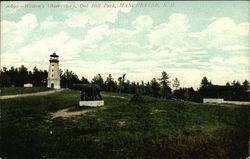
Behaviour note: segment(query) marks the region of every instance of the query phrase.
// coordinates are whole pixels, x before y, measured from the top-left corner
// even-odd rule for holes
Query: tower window
[[[54,64],[51,65],[54,66]]]
[[[51,76],[53,77],[53,73]]]
[[[52,68],[52,73],[54,71]]]

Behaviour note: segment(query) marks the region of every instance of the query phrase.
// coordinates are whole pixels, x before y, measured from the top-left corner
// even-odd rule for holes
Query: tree
[[[249,84],[248,80],[245,80],[242,84],[245,90],[248,90],[249,88]]]
[[[171,82],[169,80],[170,78],[168,74],[164,71],[163,70],[161,78],[157,79],[160,81],[161,88],[160,89],[160,93],[163,98],[170,98],[171,94],[171,88],[169,86]]]
[[[187,88],[188,96],[188,100],[193,101],[199,101],[197,94],[197,92],[191,87],[189,88]]]
[[[227,81],[226,86],[230,86],[230,83],[228,82]]]
[[[136,94],[137,88],[137,87],[135,82],[131,82],[131,83],[129,87],[129,93],[132,94]]]
[[[33,79],[29,82],[33,83],[33,86],[41,86],[46,87],[47,83],[47,78],[48,74],[47,71],[44,70],[44,71],[37,69],[37,67],[34,67],[33,69],[33,73],[29,73],[32,78],[30,79]]]
[[[159,97],[160,85],[157,81],[156,78],[153,78],[151,81],[151,82],[152,96],[155,97]]]
[[[118,78],[118,88],[120,94],[124,88],[125,78],[126,74],[122,74],[124,75]]]
[[[173,85],[173,89],[174,87],[176,91],[178,89],[180,85],[180,82],[176,77],[173,82],[174,82]]]
[[[168,86],[164,87],[161,87],[160,90],[161,97],[167,99],[171,98],[172,91],[170,87]]]
[[[117,85],[111,74],[110,73],[105,82],[105,86],[107,91],[115,92],[116,91],[116,87]]]
[[[62,87],[64,87],[68,88],[72,87],[72,84],[76,83],[80,83],[80,81],[77,75],[71,71],[70,72],[67,68],[66,72],[63,73],[61,77],[61,83]]]
[[[146,95],[146,90],[145,86],[144,81],[141,81],[141,84],[139,86],[139,93],[142,95]]]
[[[18,69],[18,74],[19,78],[17,79],[20,79],[16,82],[18,82],[17,85],[19,86],[23,86],[24,84],[29,82],[28,69],[23,65],[21,65]]]
[[[127,79],[125,83],[124,81],[124,90],[122,90],[126,93],[129,93],[130,83],[129,79],[128,81]]]
[[[103,77],[99,74],[98,74],[92,79],[91,83],[94,84],[96,84],[100,86],[101,90],[104,90],[104,81]]]
[[[240,82],[235,80],[230,84],[233,86],[240,86]]]
[[[161,78],[157,79],[159,80],[161,85],[164,87],[169,86],[171,82],[169,80],[170,78],[168,74],[164,71],[163,70]]]
[[[0,84],[1,87],[7,87],[11,86],[11,75],[10,77],[9,72],[6,67],[3,67],[3,71],[1,68]]]
[[[88,79],[83,76],[82,75],[81,82],[84,84],[89,84],[89,83]]]
[[[6,87],[7,87],[11,86],[11,77],[8,75],[1,75],[0,80],[0,86],[3,87],[1,86]]]
[[[201,86],[199,87],[211,86],[212,84],[211,80],[210,83],[207,78],[208,77],[203,77],[202,81],[201,82]]]
[[[149,82],[147,82],[145,86],[145,94],[149,96],[152,96],[152,88]]]

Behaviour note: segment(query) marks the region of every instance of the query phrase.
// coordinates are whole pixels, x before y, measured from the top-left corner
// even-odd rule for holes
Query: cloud
[[[153,22],[152,18],[148,16],[139,16],[136,20],[132,22],[132,25],[134,28],[139,30],[148,29],[152,26]]]
[[[249,67],[250,65],[250,60],[249,56],[247,57],[242,57],[244,56],[241,57],[237,56],[235,57],[231,57],[227,59],[225,59],[225,62],[228,64],[230,64],[234,66],[236,65],[240,66],[241,65],[245,65]]]
[[[20,48],[18,52],[18,55],[23,58],[22,59],[23,61],[30,62],[47,62],[48,60],[48,55],[55,51],[61,55],[63,56],[60,56],[64,59],[68,59],[75,58],[75,57],[79,52],[81,48],[80,47],[82,43],[82,41],[78,39],[71,38],[66,32],[61,32],[51,37],[47,37],[40,40],[32,43]],[[34,57],[35,54],[35,59],[30,57]]]
[[[67,17],[65,21],[66,24],[71,27],[85,27],[86,24],[90,24],[92,25],[99,24],[103,24],[107,22],[112,23],[113,23],[117,20],[118,16],[118,13],[128,13],[131,11],[132,7],[123,8],[118,6],[119,3],[113,3],[115,2],[109,3],[110,2],[105,2],[105,4],[110,4],[108,5],[114,4],[117,6],[114,8],[104,7],[104,4],[102,4],[102,7],[96,8],[87,8],[83,11],[69,11],[65,13],[66,17]],[[130,2],[133,3],[138,3],[136,2]]]
[[[55,28],[59,25],[60,25],[60,22],[56,21],[55,20],[53,17],[54,16],[50,16],[48,17],[43,21],[40,23],[40,29],[44,29],[44,30],[48,29]]]
[[[128,49],[137,49],[137,51],[142,50],[140,49],[145,49],[145,46],[141,45],[140,42],[142,40],[138,40],[138,38],[142,38],[144,35],[139,33],[141,32],[135,29],[123,29],[119,28],[115,29],[116,28],[110,28],[110,26],[106,24],[101,24],[103,25],[98,25],[88,30],[84,38],[84,47],[87,48],[108,50],[106,49],[113,50],[119,50],[119,53],[126,52],[128,52],[127,48]]]
[[[151,68],[155,68],[159,66],[159,62],[158,64],[157,62],[153,60],[137,61],[132,61],[126,60],[128,61],[123,61],[115,63],[114,67],[117,68],[133,70],[140,69],[145,69],[145,66],[148,66],[148,69],[147,70]]]
[[[214,57],[209,60],[209,61],[213,63],[223,63],[224,62],[224,58],[222,57]]]
[[[185,48],[188,46],[186,41],[184,40],[185,36],[186,33],[189,27],[188,21],[189,23],[189,21],[186,15],[176,13],[171,15],[170,15],[167,22],[165,22],[154,27],[149,34],[148,37],[152,46],[158,46],[162,48],[167,48],[174,49],[177,51],[183,51],[183,48]]]
[[[250,47],[248,46],[234,45],[227,45],[229,46],[225,46],[218,48],[219,50],[230,51],[237,51],[246,50],[250,50]]]
[[[118,58],[123,59],[138,59],[141,57],[135,53],[125,53],[121,54]]]
[[[191,64],[195,64],[195,66],[200,66],[198,65],[205,66],[208,67],[206,66],[211,66],[211,63],[207,62],[203,62],[199,60],[191,60],[190,62]]]
[[[193,37],[199,40],[199,44],[203,47],[208,48],[221,48],[226,47],[230,45],[234,45],[236,44],[241,45],[245,45],[249,44],[249,31],[250,23],[248,22],[243,22],[238,24],[232,19],[228,17],[224,17],[220,18],[217,18],[210,23],[207,27],[207,28],[203,30],[200,32],[189,33],[188,35],[189,37]]]
[[[23,42],[24,42],[25,38],[29,36],[29,35],[38,25],[37,19],[35,15],[30,13],[26,14],[22,17],[21,17],[20,21],[17,22],[13,21],[9,21],[5,20],[1,22],[2,44],[4,46],[15,46]]]
[[[104,39],[104,37],[109,35],[112,31],[113,30],[110,30],[108,25],[101,25],[97,26],[87,31],[87,33],[85,37],[84,42],[86,44],[96,44],[102,40]]]
[[[7,67],[9,67],[16,63],[19,63],[21,61],[21,57],[17,56],[19,55],[15,53],[2,53],[1,56],[1,65]]]
[[[66,24],[70,27],[85,27],[85,26],[88,22],[89,21],[89,17],[86,13],[78,12],[66,12],[65,14],[67,17],[65,21],[64,20],[65,24]]]
[[[76,8],[71,10],[65,9],[60,10],[61,14],[49,15],[39,15],[38,19],[34,14],[28,13],[16,21],[10,20],[6,20],[1,23],[4,40],[10,47],[2,54],[2,58],[4,66],[12,64],[24,64],[28,66],[32,66],[36,64],[47,69],[49,60],[49,54],[55,51],[60,55],[60,68],[64,70],[68,69],[72,70],[80,76],[84,75],[90,79],[99,72],[105,77],[110,73],[116,78],[124,73],[127,73],[127,78],[131,80],[142,81],[140,80],[148,81],[155,77],[159,77],[164,69],[170,74],[171,78],[178,77],[182,86],[193,86],[198,87],[202,78],[206,76],[216,84],[225,84],[223,79],[232,80],[236,79],[240,80],[248,76],[247,70],[250,64],[248,56],[241,56],[231,55],[243,51],[249,53],[249,38],[248,36],[249,22],[239,22],[228,17],[214,17],[209,20],[205,18],[205,21],[210,23],[205,27],[195,31],[197,27],[188,22],[193,19],[187,15],[176,13],[157,19],[149,12],[135,13],[128,14],[132,8],[102,8]],[[124,23],[118,23],[122,20],[127,17],[128,22]],[[117,3],[115,2],[104,2],[101,4],[108,3]],[[64,30],[57,30],[58,27]],[[56,20],[61,18],[61,22]],[[56,29],[46,31],[51,28]],[[47,34],[43,34],[45,30]]]
[[[195,55],[204,55],[209,53],[205,50],[195,50],[193,51],[187,51],[183,52],[186,54]]]
[[[245,65],[249,66],[250,64],[250,59],[248,55],[248,57],[242,56],[236,56],[228,58],[220,57],[214,57],[209,60],[211,62],[215,65],[217,64],[221,64],[225,66],[228,65],[234,67],[237,65],[238,68],[243,65]]]

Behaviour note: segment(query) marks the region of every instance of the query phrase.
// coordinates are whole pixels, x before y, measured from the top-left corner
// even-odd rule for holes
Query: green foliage
[[[248,90],[249,88],[249,81],[247,80],[245,80],[242,84],[245,90]]]
[[[173,82],[173,89],[174,87],[176,91],[178,89],[180,85],[180,80],[179,82],[178,78],[175,78]]]
[[[98,84],[101,88],[101,90],[105,91],[134,94],[138,93],[144,95],[168,99],[176,99],[187,100],[197,102],[202,102],[202,98],[218,98],[219,96],[227,100],[248,101],[250,100],[249,95],[249,83],[246,79],[242,84],[238,81],[234,80],[231,84],[228,81],[225,88],[225,90],[227,91],[213,92],[218,90],[216,85],[213,85],[211,81],[208,81],[207,77],[203,77],[199,90],[194,90],[190,88],[180,88],[180,81],[176,78],[174,79],[173,84],[174,92],[170,87],[170,76],[164,71],[163,71],[160,78],[154,78],[150,81],[145,83],[143,81],[139,84],[138,82],[126,80],[126,74],[121,75],[123,76],[118,77],[117,82],[110,73],[105,82],[102,76],[98,74],[92,79],[91,84]],[[21,67],[17,68],[12,67],[8,70],[7,68],[3,67],[2,72],[0,79],[0,87],[21,86],[25,83],[33,83],[33,86],[46,87],[47,79],[47,74],[48,74],[46,70],[42,71],[34,67],[33,72],[28,71],[26,67],[22,65]],[[77,75],[72,71],[67,70],[63,73],[60,69],[61,87],[71,88],[73,83],[74,84],[80,83],[84,84],[88,84],[89,82],[87,78],[83,77],[80,81]],[[233,86],[229,92],[227,89],[228,86]],[[241,86],[245,90],[238,91]],[[208,87],[213,89],[206,90]],[[218,96],[216,95],[221,94]]]
[[[122,74],[124,75],[120,77],[118,77],[118,92],[121,93],[123,92],[125,85],[125,78],[126,74]]]
[[[22,86],[26,83],[32,83],[33,85],[34,86],[39,87],[43,87],[47,85],[47,77],[48,73],[45,69],[44,71],[40,70],[39,70],[35,67],[33,68],[33,72],[29,71],[28,70],[24,65],[22,65],[18,68],[14,68],[13,65],[9,70],[5,67],[1,70],[0,85],[2,87],[18,86],[18,87]]]
[[[104,90],[104,81],[103,77],[99,74],[98,74],[92,79],[91,83],[94,84],[98,84],[100,86],[101,90]]]
[[[116,92],[117,87],[117,83],[114,79],[110,73],[106,80],[104,84],[105,86],[105,90],[108,91],[112,92]]]
[[[159,97],[160,85],[156,80],[154,77],[151,81],[151,82],[152,96],[155,97]]]
[[[160,87],[161,85],[160,92],[160,96],[163,98],[171,98],[171,94],[172,92],[170,87],[169,87],[171,82],[169,80],[170,78],[168,74],[164,71],[163,70],[161,78],[157,79],[160,81]]]
[[[50,113],[60,109],[77,105],[81,94],[77,91],[67,90],[49,96],[21,98],[1,101],[2,110],[1,143],[3,146],[0,153],[12,159],[36,159],[45,158],[56,159],[69,158],[73,159],[86,158],[154,158],[158,159],[165,158],[206,159],[218,159],[222,158],[233,159],[243,158],[247,156],[248,138],[248,126],[249,120],[248,115],[249,107],[200,104],[194,103],[165,100],[144,96],[145,104],[127,103],[131,96],[130,94],[118,94],[125,98],[114,97],[117,93],[105,92],[102,94],[105,102],[105,107],[95,108],[95,111],[82,115],[64,119],[62,118],[51,119]]]
[[[66,88],[68,88],[72,86],[72,84],[76,83],[80,83],[81,82],[76,74],[72,71],[69,71],[68,69],[61,75],[60,79],[61,77],[61,87]]]
[[[207,77],[203,77],[203,79],[202,79],[200,88],[208,86],[211,86],[212,84],[212,83],[208,81]]]
[[[83,76],[82,75],[81,82],[83,84],[89,84],[89,83],[88,79]]]
[[[233,86],[240,86],[240,82],[235,80],[230,84]]]
[[[244,101],[249,101],[250,99],[250,92],[246,91],[246,88],[243,86],[236,84],[238,85],[224,86],[212,85],[201,87],[199,90],[199,94],[204,98],[222,98],[226,100]]]
[[[161,87],[166,87],[170,85],[171,82],[169,80],[170,78],[168,74],[164,71],[163,70],[161,78],[159,78],[160,84],[163,86]]]

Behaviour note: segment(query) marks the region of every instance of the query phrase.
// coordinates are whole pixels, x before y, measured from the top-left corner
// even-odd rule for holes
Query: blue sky
[[[126,73],[128,79],[138,81],[148,81],[155,77],[159,77],[164,69],[169,74],[172,81],[176,76],[180,81],[182,86],[189,86],[198,87],[203,76],[207,76],[215,84],[224,84],[228,81],[249,79],[250,58],[249,37],[249,7],[250,3],[246,1],[235,2],[225,1],[219,2],[211,1],[199,2],[195,1],[185,2],[156,2],[160,7],[145,7],[154,2],[51,2],[40,1],[36,2],[1,2],[1,67],[19,66],[23,64],[31,69],[35,66],[42,69],[48,69],[49,55],[55,51],[60,57],[60,68],[64,70],[69,69],[78,74],[79,77],[84,76],[91,80],[92,77],[99,73],[105,77],[110,73],[116,78]],[[71,5],[75,5],[76,8],[49,8],[47,4]],[[30,6],[39,5],[45,8],[20,8],[26,4]],[[120,3],[138,5],[135,7],[119,7]],[[102,5],[98,8],[91,8],[93,3]],[[109,5],[114,4],[115,8],[106,8],[105,4]],[[19,8],[6,8],[11,5]],[[81,4],[89,7],[80,8]],[[144,7],[137,7],[143,4]]]

